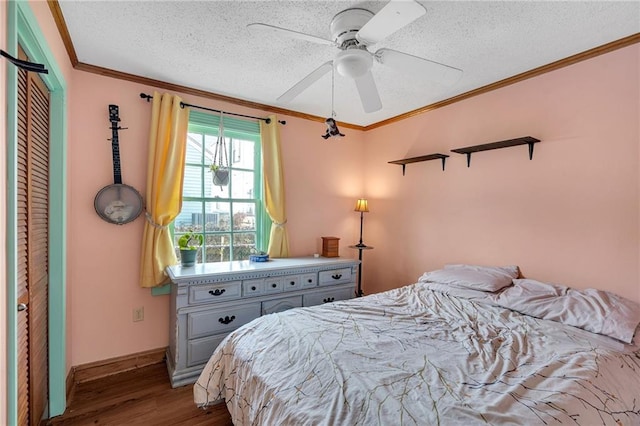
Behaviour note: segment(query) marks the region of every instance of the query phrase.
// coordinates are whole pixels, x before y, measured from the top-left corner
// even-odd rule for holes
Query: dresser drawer
[[[355,294],[354,288],[343,288],[334,290],[328,289],[325,291],[317,292],[303,295],[303,306],[310,306],[319,305],[324,303],[328,303],[341,300],[346,300],[352,298]]]
[[[243,325],[260,316],[261,303],[247,304],[218,308],[206,311],[191,313],[187,314],[187,337],[190,339],[221,333],[229,332]]]
[[[189,341],[187,345],[187,360],[186,365],[189,367],[206,363],[209,359],[214,351],[226,336],[226,334],[223,334]]]
[[[242,283],[242,293],[244,297],[251,296],[256,296],[261,295],[265,293],[264,286],[264,279],[258,279],[256,280],[244,280]]]
[[[241,296],[241,281],[232,281],[223,283],[193,286],[189,288],[189,304],[196,304],[214,302],[238,298]]]
[[[292,297],[281,298],[262,302],[262,315],[280,312],[297,307],[302,307],[302,296],[290,296]]]
[[[321,286],[348,283],[352,282],[351,268],[342,268],[338,269],[319,272],[319,285]]]
[[[306,288],[311,287],[316,287],[317,285],[317,273],[313,273],[309,274],[305,274],[301,275],[301,279],[302,287]]]
[[[265,293],[269,294],[270,293],[278,293],[283,291],[283,283],[282,278],[265,278],[264,283]]]
[[[302,283],[301,276],[299,275],[289,275],[291,276],[286,276],[282,278],[283,284],[283,290],[285,291],[289,291],[296,290],[302,288]]]

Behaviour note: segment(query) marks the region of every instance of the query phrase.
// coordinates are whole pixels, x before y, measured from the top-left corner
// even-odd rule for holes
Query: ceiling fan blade
[[[412,22],[426,13],[426,9],[420,4],[412,0],[391,0],[360,29],[356,35],[357,40],[367,45],[377,43]]]
[[[331,70],[333,66],[333,61],[328,61],[317,68],[301,80],[279,97],[278,96],[277,101],[283,103],[287,103],[291,101],[310,86],[318,80],[325,74]]]
[[[370,69],[368,72],[354,80],[358,91],[360,95],[361,100],[365,113],[369,113],[377,111],[381,109],[382,105],[374,79]]]
[[[260,23],[253,23],[246,26],[251,32],[262,33],[273,33],[278,35],[282,35],[287,37],[311,42],[321,44],[333,46],[337,46],[335,42],[325,39],[311,35],[303,33],[266,24]]]
[[[401,52],[386,48],[382,48],[377,51],[374,56],[381,64],[400,70],[404,72],[410,71],[423,76],[435,82],[450,86],[456,83],[461,78],[463,71],[453,67]]]

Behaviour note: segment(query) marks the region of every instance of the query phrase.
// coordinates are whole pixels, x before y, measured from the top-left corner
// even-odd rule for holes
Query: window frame
[[[259,123],[252,121],[223,116],[224,135],[227,143],[230,170],[250,170],[239,167],[233,168],[233,139],[249,141],[254,143],[254,176],[253,180],[254,198],[246,199],[232,197],[233,178],[231,177],[228,190],[229,198],[217,198],[205,196],[204,191],[205,179],[211,179],[210,172],[204,160],[204,149],[200,162],[196,163],[185,160],[185,166],[193,166],[200,167],[200,182],[202,190],[202,197],[186,196],[182,197],[183,202],[202,202],[203,228],[201,232],[206,242],[206,236],[220,234],[226,234],[231,236],[229,257],[233,260],[233,235],[245,232],[233,230],[233,203],[255,203],[255,228],[256,250],[267,252],[270,230],[271,220],[265,208],[263,197],[263,172],[261,138]],[[218,202],[229,203],[231,223],[229,231],[208,232],[204,229],[205,207],[207,202]],[[196,133],[217,138],[220,130],[219,124],[220,116],[215,114],[191,110],[187,133]],[[169,294],[169,286],[152,288],[152,295]],[[175,231],[175,219],[169,226],[171,238],[174,243],[181,233]],[[206,258],[206,253],[202,251],[199,255],[200,259]]]

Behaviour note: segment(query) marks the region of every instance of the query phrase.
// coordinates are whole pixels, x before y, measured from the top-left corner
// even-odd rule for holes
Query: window
[[[190,114],[183,186],[183,203],[181,212],[173,223],[173,235],[176,252],[179,258],[178,240],[183,233],[190,230],[204,234],[204,244],[198,255],[198,262],[215,262],[248,259],[250,254],[256,251],[266,250],[267,238],[264,234],[265,223],[268,218],[262,203],[262,182],[260,152],[260,130],[257,122],[236,119],[224,116],[223,123],[230,174],[228,186],[218,186],[213,183],[213,177],[209,167],[213,162],[214,153],[219,131],[220,116],[191,110]]]

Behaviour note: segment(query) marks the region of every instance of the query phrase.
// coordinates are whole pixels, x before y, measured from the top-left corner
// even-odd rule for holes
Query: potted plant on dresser
[[[178,243],[180,249],[181,261],[181,265],[184,267],[190,267],[194,265],[196,260],[197,254],[199,249],[203,243],[203,234],[196,233],[192,230],[189,230],[188,232],[184,234],[179,238]]]

